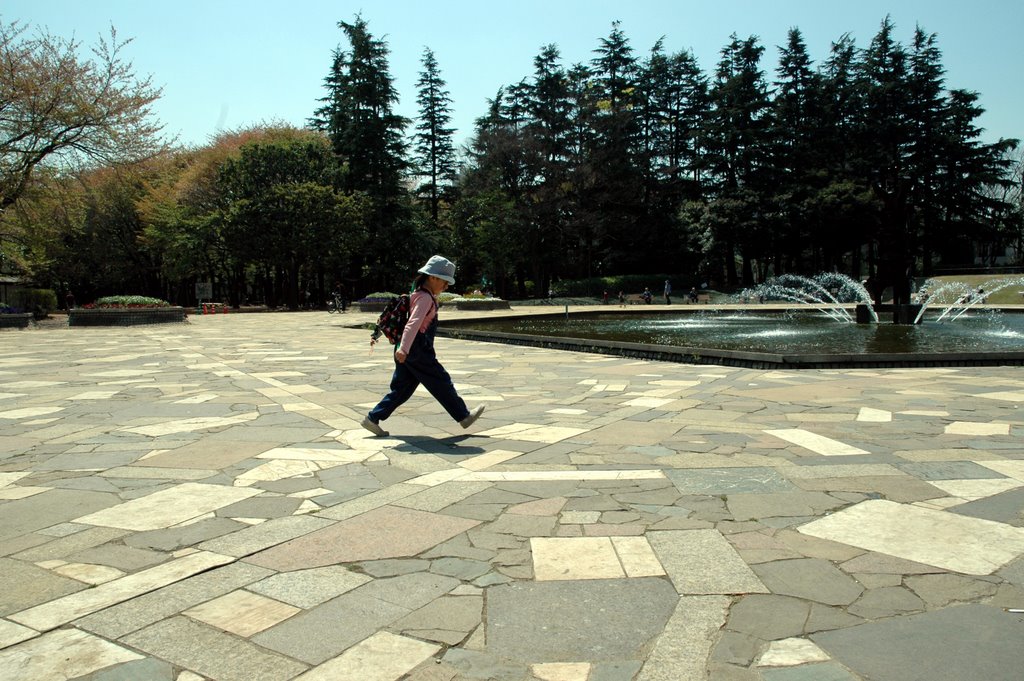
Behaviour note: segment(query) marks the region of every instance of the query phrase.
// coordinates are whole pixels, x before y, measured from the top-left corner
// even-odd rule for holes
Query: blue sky
[[[138,74],[150,75],[164,93],[154,110],[168,132],[184,144],[202,145],[218,132],[276,120],[302,126],[317,107],[334,48],[347,45],[337,21],[350,21],[360,12],[374,35],[386,39],[390,49],[390,69],[401,98],[398,114],[416,116],[415,87],[425,46],[433,50],[453,101],[453,121],[460,144],[472,133],[473,121],[482,114],[499,87],[532,75],[534,58],[545,44],[557,44],[565,65],[589,61],[616,19],[637,55],[643,57],[661,36],[667,51],[691,50],[706,73],[712,72],[731,33],[759,36],[766,49],[762,64],[771,79],[789,27],[799,27],[814,61],[825,59],[832,41],[849,32],[859,47],[867,47],[886,15],[892,16],[898,41],[909,45],[916,24],[937,35],[947,73],[947,87],[977,90],[986,113],[979,119],[986,140],[1024,136],[1024,90],[1021,86],[1024,59],[1019,40],[1024,31],[1024,4],[1018,0],[920,0],[835,2],[831,0],[631,0],[515,0],[506,4],[478,0],[378,0],[371,2],[304,0],[177,0],[169,3],[138,0],[2,0],[0,19],[47,27],[52,33],[92,43],[113,24],[121,38],[133,38],[125,53]]]

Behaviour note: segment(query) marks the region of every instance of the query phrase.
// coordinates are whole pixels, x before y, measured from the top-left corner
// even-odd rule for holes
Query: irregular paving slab
[[[403,676],[440,650],[439,646],[381,631],[354,646],[341,655],[298,677],[295,681],[395,681]]]
[[[744,467],[740,468],[729,468],[668,470],[664,472],[682,494],[714,495],[747,493],[762,494],[776,492],[798,492],[798,488],[779,474],[775,469],[766,467]]]
[[[767,589],[724,537],[716,530],[701,530],[655,531],[648,533],[647,537],[656,554],[679,594],[722,594],[769,593]]]
[[[530,540],[534,566],[535,579],[539,581],[624,578],[625,573],[608,538],[558,538],[536,537]]]
[[[170,420],[154,424],[142,426],[126,426],[118,430],[154,437],[159,437],[174,434],[207,430],[244,423],[258,418],[258,411],[226,417],[196,417],[188,419]]]
[[[522,423],[515,423],[481,432],[477,436],[493,438],[552,444],[587,432],[587,429]]]
[[[480,524],[478,521],[409,509],[387,506],[371,511],[269,549],[249,558],[248,562],[283,571],[365,560],[413,556]]]
[[[538,582],[521,582],[489,588],[487,592],[486,636],[487,650],[499,657],[536,662],[614,661],[626,659],[643,660],[645,647],[659,634],[676,608],[677,596],[667,581],[655,578]]]
[[[207,552],[197,552],[158,566],[151,568],[105,583],[94,588],[68,595],[11,615],[9,619],[41,631],[49,630],[89,614],[208,570],[233,561],[230,557]]]
[[[472,632],[480,627],[482,619],[483,603],[482,595],[463,596],[447,595],[433,601],[389,626],[393,629],[418,639],[433,641],[451,646],[460,644]]]
[[[590,678],[591,666],[589,663],[540,663],[531,665],[530,670],[534,677],[543,681],[586,681]]]
[[[945,429],[946,434],[979,436],[1002,435],[1008,435],[1010,426],[1008,423],[991,423],[961,422],[959,421],[948,424]]]
[[[757,660],[757,665],[763,667],[786,667],[800,665],[815,662],[824,662],[830,659],[828,655],[810,640],[803,638],[790,638],[771,642],[768,648]]]
[[[840,664],[833,662],[823,662],[805,664],[793,667],[775,668],[764,668],[760,670],[761,678],[765,681],[862,681],[861,677],[856,677]]]
[[[3,512],[0,516],[0,542],[65,522],[86,513],[96,512],[119,503],[118,496],[109,493],[75,490],[53,489],[24,499],[20,499],[3,504]]]
[[[858,582],[826,560],[806,558],[785,560],[752,566],[754,571],[770,590],[774,594],[786,595],[829,605],[848,605],[860,597],[864,589]]]
[[[40,634],[33,629],[16,624],[0,618],[0,649],[6,648],[20,642],[36,637]],[[0,672],[4,671],[0,668]]]
[[[818,492],[784,492],[782,493],[754,494],[730,494],[727,498],[727,507],[735,520],[740,521],[780,517],[799,517],[816,516],[849,503],[830,495]]]
[[[992,681],[1018,681],[1024,666],[1024,644],[1020,631],[1022,624],[1020,615],[1004,612],[999,608],[983,605],[965,605],[932,612],[868,623],[845,629],[814,634],[810,638],[838,661],[864,678],[880,681],[963,681],[969,679]]]
[[[670,619],[645,663],[636,681],[703,681],[707,679],[707,663],[714,643],[726,619],[730,599],[720,596],[687,596],[680,598]]]
[[[67,629],[49,633],[0,652],[0,678],[13,680],[20,679],[27,681],[61,681],[80,677],[111,666],[129,661],[143,659],[141,655],[77,629]]]
[[[559,580],[595,579],[653,576],[666,574],[647,540],[643,537],[595,537],[563,538],[535,537],[530,539],[535,579],[539,581]]]
[[[1017,528],[996,522],[882,500],[869,500],[797,528],[805,534],[967,574],[987,575],[1024,553],[1024,528]]]
[[[243,637],[247,637],[264,630],[300,612],[299,608],[244,590],[235,591],[184,611],[183,614],[217,628]]]
[[[76,625],[86,630],[110,639],[117,639],[179,613],[184,610],[247,585],[271,574],[266,569],[240,563],[233,563],[202,573],[89,615],[76,621]]]
[[[260,493],[260,490],[198,483],[185,483],[138,498],[101,511],[77,518],[74,522],[139,531],[161,529],[190,520]]]
[[[321,518],[305,516],[293,516],[282,518],[276,518],[205,542],[199,545],[199,549],[236,557],[246,556],[323,528],[332,525],[332,521]]]
[[[264,648],[276,651],[311,664],[321,664],[408,614],[412,609],[365,594],[357,589],[329,601],[254,636],[252,640]]]
[[[327,601],[371,581],[371,577],[351,571],[341,566],[333,565],[281,573],[266,578],[247,587],[247,589],[295,606],[308,609]]]
[[[184,617],[178,616],[158,623],[124,638],[123,643],[208,677],[226,681],[285,681],[308,669],[306,665],[262,649],[246,640],[213,629]]]
[[[772,429],[764,432],[824,456],[843,456],[869,454],[870,452],[861,449],[811,432],[803,429]]]
[[[8,558],[0,558],[0,616],[28,608],[84,589],[87,586],[74,579],[63,577],[39,566]]]
[[[985,519],[1004,523],[1018,527],[1024,527],[1024,488],[1019,487],[981,499],[951,507],[947,511],[961,515]]]

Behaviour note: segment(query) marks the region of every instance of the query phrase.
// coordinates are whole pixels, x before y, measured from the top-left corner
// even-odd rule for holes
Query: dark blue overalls
[[[469,411],[464,401],[458,394],[449,375],[437,359],[434,347],[434,340],[438,323],[438,316],[436,315],[424,333],[415,332],[416,336],[404,363],[397,363],[390,385],[390,392],[368,413],[368,418],[375,423],[385,420],[414,394],[417,387],[422,383],[427,390],[456,421],[461,421],[469,415]]]

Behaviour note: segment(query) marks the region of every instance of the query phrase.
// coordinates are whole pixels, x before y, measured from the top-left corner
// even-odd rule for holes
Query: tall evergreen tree
[[[781,218],[778,223],[779,231],[774,240],[775,252],[772,256],[776,275],[786,271],[786,262],[799,263],[803,251],[810,246],[814,266],[831,269],[838,255],[832,244],[821,242],[827,239],[828,230],[823,230],[814,207],[817,192],[823,185],[823,159],[819,152],[822,123],[822,88],[820,75],[812,69],[812,62],[799,29],[791,28],[788,34],[786,45],[780,48],[772,121],[773,161],[770,173],[774,176],[775,195],[773,202]]]
[[[741,41],[734,33],[729,44],[723,48],[711,92],[712,109],[706,126],[716,190],[715,203],[708,208],[715,216],[710,219],[712,241],[724,268],[726,283],[732,287],[740,283],[734,260],[737,254],[741,257],[743,285],[753,284],[752,258],[765,256],[770,250],[768,226],[760,218],[766,211],[767,180],[766,176],[769,166],[770,101],[760,61],[763,49],[755,35]]]
[[[940,132],[943,144],[934,197],[937,221],[934,230],[926,236],[927,245],[937,244],[944,263],[963,261],[963,253],[984,258],[1007,246],[1017,246],[1021,237],[1020,213],[1013,209],[1013,191],[1021,192],[1021,176],[1014,177],[1015,166],[1012,155],[1020,143],[1015,139],[1001,139],[994,143],[984,144],[978,139],[982,131],[976,124],[976,120],[984,111],[978,103],[978,93],[957,89],[948,93]],[[929,256],[933,249],[927,248],[924,253]],[[923,266],[927,267],[931,264],[926,259]]]
[[[331,69],[324,82],[327,92],[311,123],[328,134],[335,152],[347,167],[342,190],[366,192],[372,203],[371,238],[364,261],[354,264],[360,270],[369,266],[371,279],[366,285],[396,287],[406,275],[409,265],[420,257],[423,249],[413,233],[409,210],[408,193],[402,182],[408,168],[404,132],[408,120],[393,112],[399,98],[389,71],[387,43],[370,34],[367,22],[358,15],[352,23],[343,21],[338,24],[348,39],[350,50],[338,48],[334,51]]]
[[[894,24],[887,16],[860,61],[860,82],[864,92],[863,113],[858,150],[860,169],[880,205],[878,232],[869,256],[872,267],[872,294],[876,303],[880,303],[883,290],[891,285],[895,303],[909,303],[910,283],[916,245],[912,227],[913,211],[912,197],[913,180],[908,174],[908,161],[914,129],[910,119],[910,93],[907,86],[909,65],[906,49],[893,38]]]
[[[440,224],[439,208],[445,194],[451,191],[458,170],[453,139],[455,131],[451,126],[451,100],[434,54],[429,48],[425,48],[422,60],[423,69],[417,82],[419,114],[414,137],[415,161],[415,173],[423,181],[417,192],[426,199],[429,210],[431,226],[436,233]]]
[[[532,271],[532,279],[543,290],[547,290],[553,273],[564,272],[568,241],[567,228],[569,210],[567,186],[569,157],[568,140],[571,125],[567,75],[560,63],[560,55],[556,45],[546,45],[534,59],[534,75],[529,90],[529,121],[526,126],[524,139],[534,176],[528,203],[529,217],[525,224],[524,241]]]
[[[694,268],[690,256],[681,245],[678,212],[683,201],[699,197],[701,191],[692,173],[699,172],[697,132],[706,104],[706,84],[691,54],[685,51],[670,56],[664,51],[663,40],[658,40],[642,66],[639,79],[637,112],[640,128],[640,148],[637,158],[643,185],[642,206],[642,219],[647,229],[643,243],[649,253],[648,261],[651,271],[671,273]]]
[[[859,75],[858,49],[848,33],[832,43],[829,55],[820,69],[821,87],[819,104],[822,118],[820,135],[816,145],[824,185],[812,200],[811,210],[814,214],[815,231],[813,242],[837,253],[849,253],[848,274],[856,279],[862,276],[862,245],[873,241],[877,233],[878,204],[858,161],[858,145],[862,142],[861,131],[863,123],[864,94]]]
[[[918,26],[915,31],[908,58],[907,90],[909,95],[907,116],[912,138],[908,144],[907,173],[912,183],[913,227],[916,231],[919,250],[926,272],[930,273],[932,244],[940,222],[939,177],[947,151],[945,121],[949,113],[944,95],[944,70],[935,34],[928,34]]]
[[[593,202],[601,256],[599,262],[588,262],[587,277],[595,273],[592,268],[604,260],[608,266],[620,269],[643,271],[646,262],[640,218],[642,213],[642,180],[637,160],[639,148],[639,120],[634,110],[638,99],[637,85],[638,65],[628,41],[618,22],[614,22],[609,36],[602,39],[591,62],[594,111],[592,119],[593,132],[587,157],[590,175],[593,179],[592,191],[587,199]]]

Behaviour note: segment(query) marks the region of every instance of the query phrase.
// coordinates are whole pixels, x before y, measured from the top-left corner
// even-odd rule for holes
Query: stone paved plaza
[[[368,353],[368,332],[351,326],[375,315],[311,313],[191,316],[189,323],[120,328],[43,328],[0,332],[0,676],[4,680],[310,680],[777,681],[992,681],[1024,678],[1024,547],[1024,368],[861,369],[784,372],[664,363],[438,338],[439,354],[468,403],[488,405],[477,425],[465,432],[429,396],[419,393],[386,423],[389,438],[372,437],[357,424],[387,388],[392,364],[387,347]]]

